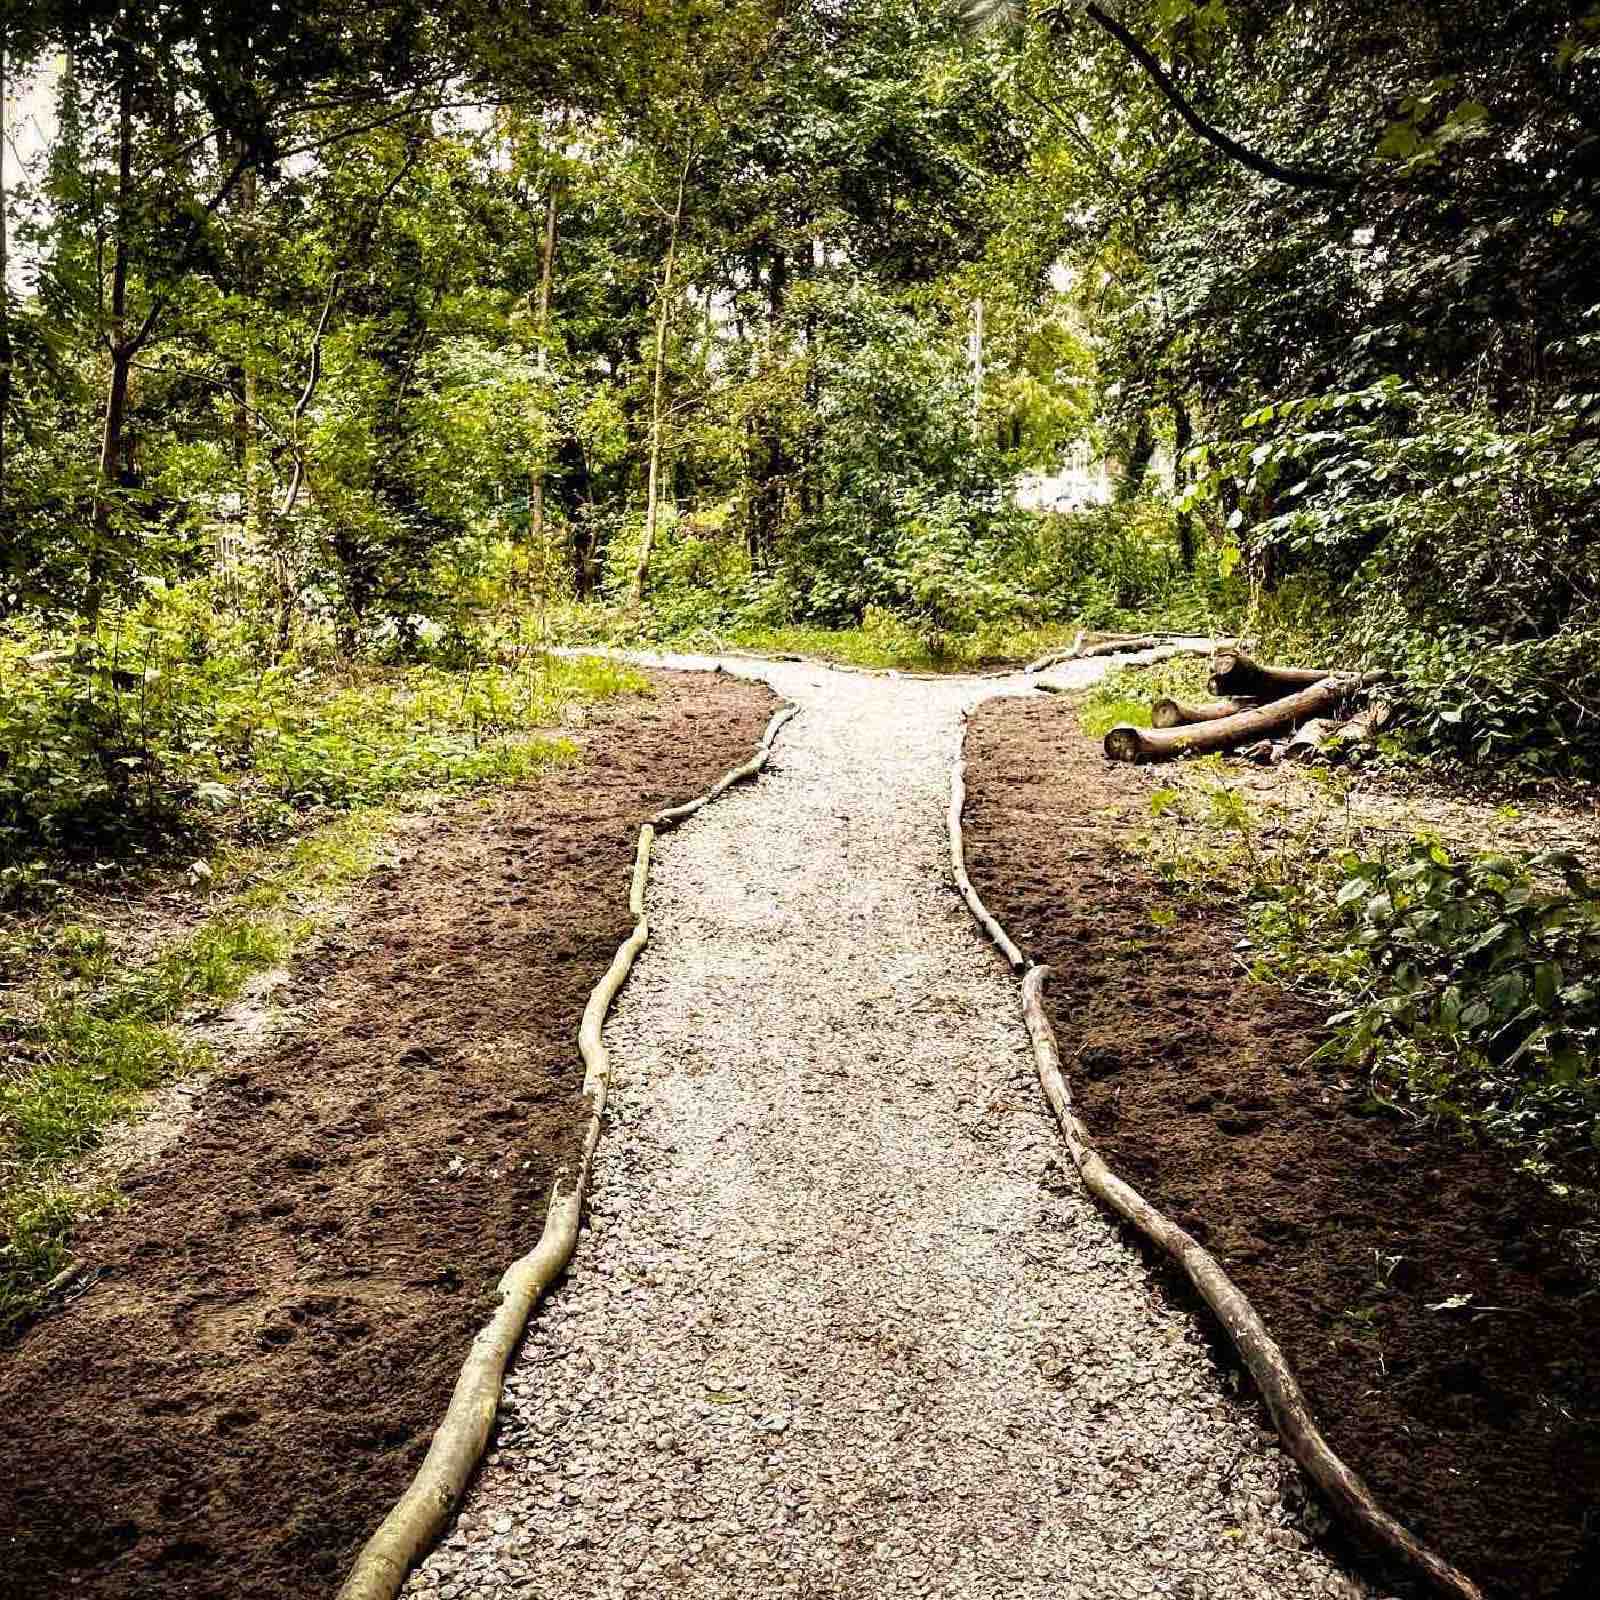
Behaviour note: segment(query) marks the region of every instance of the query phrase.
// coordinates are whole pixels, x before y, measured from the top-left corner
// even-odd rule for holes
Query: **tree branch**
[[[1285,166],[1246,147],[1226,133],[1212,126],[1200,115],[1156,57],[1122,22],[1091,0],[1084,8],[1084,14],[1119,43],[1193,132],[1234,161],[1260,175],[1292,187],[1348,192],[1359,186],[1359,177],[1317,169]]]
[[[154,296],[136,333],[126,344],[125,349],[130,356],[138,354],[153,335],[157,322],[171,300],[176,288],[176,281],[187,271],[204,236],[207,225],[256,160],[252,152],[246,150],[235,162],[226,176],[202,210],[192,216],[185,240],[166,278],[166,283]]]

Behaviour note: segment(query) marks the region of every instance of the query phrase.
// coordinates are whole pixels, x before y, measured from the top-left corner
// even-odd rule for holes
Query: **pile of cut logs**
[[[1370,742],[1391,717],[1387,703],[1368,697],[1372,688],[1387,679],[1385,673],[1354,674],[1260,665],[1241,650],[1232,647],[1216,653],[1208,688],[1217,699],[1193,705],[1166,698],[1153,703],[1151,730],[1120,723],[1105,735],[1104,748],[1109,759],[1132,762],[1165,760],[1182,755],[1232,751],[1260,761],[1312,760],[1332,744],[1343,750]]]

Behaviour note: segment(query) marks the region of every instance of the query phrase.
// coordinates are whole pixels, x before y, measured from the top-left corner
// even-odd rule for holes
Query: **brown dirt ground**
[[[1081,736],[1071,702],[995,701],[976,712],[969,729],[966,840],[970,873],[983,898],[1027,955],[1053,968],[1048,1003],[1074,1093],[1109,1163],[1216,1252],[1284,1346],[1335,1449],[1372,1484],[1381,1503],[1497,1595],[1527,1600],[1577,1600],[1600,1594],[1600,1294],[1579,1256],[1595,1225],[1509,1169],[1504,1157],[1363,1107],[1367,1093],[1333,1066],[1303,1065],[1325,1036],[1320,1008],[1246,977],[1233,948],[1242,931],[1234,909],[1174,891],[1129,851],[1162,775],[1105,761],[1096,742]],[[1463,1313],[1427,1309],[1461,1292],[1494,1311]],[[1164,930],[1149,915],[1159,906],[1178,914]]]
[[[583,1111],[576,1029],[588,993],[631,926],[626,907],[637,823],[658,808],[693,796],[751,753],[775,702],[765,688],[705,675],[658,674],[657,696],[592,707],[582,763],[439,818],[404,871],[378,870],[355,897],[348,946],[300,961],[291,982],[306,1019],[290,1036],[206,1090],[189,1135],[125,1185],[130,1203],[87,1232],[76,1252],[95,1275],[91,1289],[0,1354],[5,1469],[0,1486],[0,1595],[37,1600],[55,1596],[325,1597],[419,1463],[503,1267],[538,1239],[553,1171],[575,1151]]]

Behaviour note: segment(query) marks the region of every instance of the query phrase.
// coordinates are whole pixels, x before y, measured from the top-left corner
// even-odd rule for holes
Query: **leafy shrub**
[[[1051,617],[1074,618],[1088,627],[1110,627],[1130,615],[1159,608],[1185,579],[1171,511],[1155,501],[1144,499],[1067,513],[1052,513],[1011,519],[1011,538],[1001,560],[1012,581]]]
[[[1475,762],[1514,763],[1541,772],[1600,774],[1600,444],[1584,432],[1575,413],[1554,412],[1523,428],[1425,394],[1392,378],[1365,388],[1265,405],[1244,419],[1241,435],[1197,452],[1200,473],[1191,501],[1210,500],[1227,519],[1231,539],[1276,579],[1300,571],[1313,587],[1342,596],[1344,654],[1399,675],[1409,737],[1419,748]]]
[[[1284,886],[1273,909],[1257,920],[1289,960],[1304,957],[1291,947],[1311,932],[1320,947],[1318,965],[1346,1002],[1331,1018],[1337,1036],[1328,1048],[1353,1064],[1370,1066],[1377,1084],[1541,1156],[1600,1151],[1600,886],[1571,855],[1558,852],[1454,858],[1435,840],[1423,838],[1394,860],[1343,855],[1334,876],[1316,887]]]

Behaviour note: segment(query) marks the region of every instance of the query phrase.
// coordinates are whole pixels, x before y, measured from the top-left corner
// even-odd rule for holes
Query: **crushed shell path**
[[[877,678],[767,663],[758,670],[802,711],[780,734],[769,771],[661,841],[648,895],[653,934],[606,1030],[617,1078],[594,1172],[591,1219],[569,1278],[539,1312],[508,1383],[500,1436],[449,1537],[407,1584],[408,1594],[966,1597],[1290,1597],[1363,1593],[1307,1540],[1285,1505],[1289,1468],[1248,1407],[1229,1397],[1190,1320],[1152,1294],[1145,1269],[1078,1187],[1041,1100],[1013,981],[953,893],[942,818],[965,705],[997,685]]]

